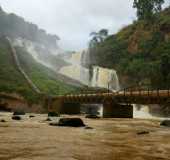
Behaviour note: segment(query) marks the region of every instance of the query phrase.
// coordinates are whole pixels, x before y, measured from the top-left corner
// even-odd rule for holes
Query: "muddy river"
[[[99,120],[86,119],[82,117],[85,124],[93,128],[94,129],[76,128],[49,126],[48,122],[43,121],[47,118],[47,115],[36,115],[33,118],[29,118],[29,114],[22,116],[22,121],[17,121],[11,120],[11,113],[0,113],[0,120],[3,119],[7,121],[6,123],[0,122],[0,160],[170,160],[170,128],[160,127],[160,120],[150,120],[128,119],[97,119]],[[150,132],[147,134],[137,134],[138,132],[142,132],[144,131]],[[53,121],[57,121],[58,119],[54,117]]]

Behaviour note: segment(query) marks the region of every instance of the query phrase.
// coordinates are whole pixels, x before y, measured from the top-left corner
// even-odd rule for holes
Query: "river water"
[[[93,128],[93,129],[61,127],[48,126],[48,122],[43,121],[47,118],[47,115],[42,115],[34,114],[35,117],[30,119],[28,114],[22,117],[22,121],[15,121],[11,120],[11,113],[0,113],[0,119],[4,119],[8,122],[4,123],[0,122],[0,159],[5,160],[75,160],[170,160],[170,129],[165,127],[160,127],[159,120],[128,119],[97,119],[99,120],[86,119],[81,116],[85,124]],[[137,132],[148,131],[149,134],[138,135]],[[59,119],[54,117],[53,121],[57,121]],[[69,117],[65,115],[64,117]]]

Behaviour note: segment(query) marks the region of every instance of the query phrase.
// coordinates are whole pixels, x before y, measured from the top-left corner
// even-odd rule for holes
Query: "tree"
[[[168,76],[170,73],[169,69],[170,67],[170,56],[167,54],[168,55],[164,54],[166,55],[162,55],[161,60],[161,66],[160,66],[162,77],[163,75],[163,81],[166,86],[167,84],[167,80]]]
[[[103,42],[108,36],[108,30],[106,29],[102,29],[98,32],[94,32],[90,33],[90,35],[92,38],[89,45],[89,48],[93,48],[96,44]]]
[[[133,7],[137,9],[137,16],[139,20],[149,20],[153,19],[154,14],[160,12],[162,9],[162,5],[164,2],[164,0],[134,0]]]

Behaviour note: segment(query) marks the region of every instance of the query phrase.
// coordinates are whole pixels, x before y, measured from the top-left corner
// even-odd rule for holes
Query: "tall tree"
[[[160,11],[161,11],[162,7],[162,5],[164,2],[164,0],[134,0],[133,7],[137,9],[137,15],[138,19],[143,20],[150,20],[152,19],[154,14]]]
[[[108,30],[106,29],[102,29],[98,32],[92,32],[90,35],[92,38],[90,41],[89,47],[91,48],[95,46],[95,45],[104,41],[108,36]]]

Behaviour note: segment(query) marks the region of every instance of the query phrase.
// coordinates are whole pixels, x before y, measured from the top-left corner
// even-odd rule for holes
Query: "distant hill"
[[[170,70],[169,72],[170,64],[170,8],[166,8],[165,10],[156,15],[156,20],[148,22],[140,20],[141,21],[136,21],[132,24],[127,26],[120,30],[117,34],[109,36],[105,41],[100,43],[95,47],[91,51],[90,55],[91,59],[91,65],[97,65],[105,67],[112,68],[116,69],[119,75],[122,86],[126,86],[131,85],[142,83],[150,83],[152,87],[157,88],[155,87],[164,88],[170,87]]]
[[[57,42],[59,39],[59,37],[57,35],[47,34],[45,30],[39,28],[37,25],[27,22],[22,18],[12,13],[9,14],[7,13],[0,7],[0,35],[4,35],[8,36],[12,38],[16,38],[21,37],[21,38],[29,40],[33,42],[40,43],[47,47],[48,48],[54,49],[58,48]]]

